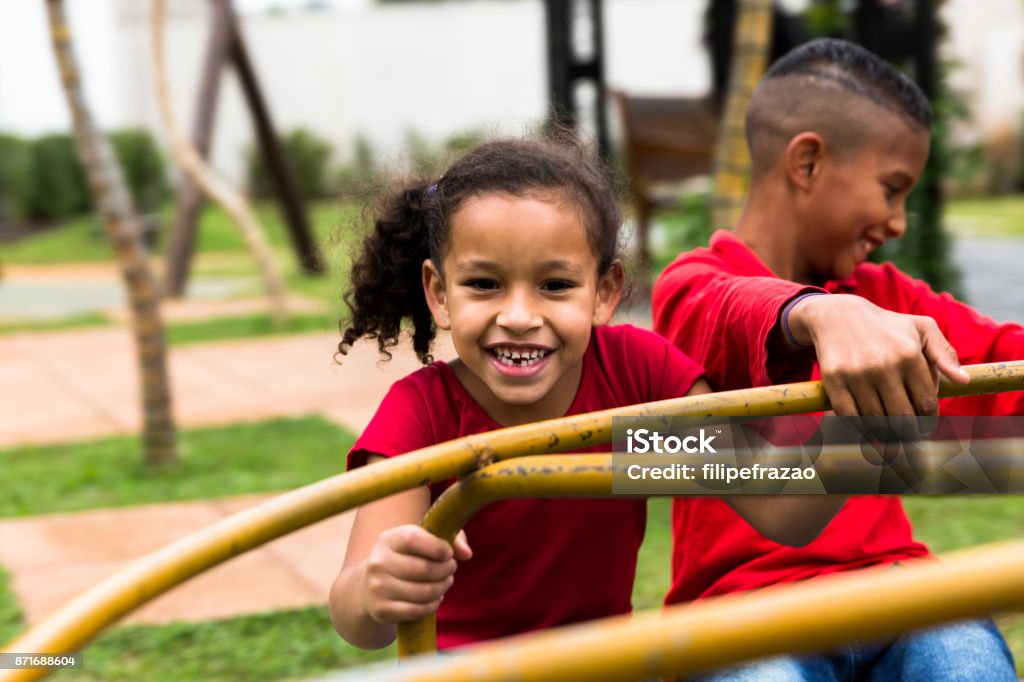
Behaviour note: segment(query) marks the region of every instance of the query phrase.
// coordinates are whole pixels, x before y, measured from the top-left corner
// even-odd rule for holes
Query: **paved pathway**
[[[391,383],[419,365],[411,351],[396,351],[393,361],[379,364],[373,344],[360,344],[339,366],[333,357],[337,333],[319,333],[177,347],[170,350],[175,415],[181,427],[254,421],[283,416],[319,414],[358,433],[363,428]],[[126,329],[114,328],[42,334],[17,334],[0,338],[0,447],[68,441],[137,432],[139,426],[138,379],[130,334]],[[265,498],[249,496],[237,499],[156,505],[0,521],[0,563],[12,574],[12,587],[30,624],[36,622],[60,604],[138,557]],[[351,516],[345,514],[279,540],[202,575],[139,610],[129,620],[160,623],[175,620],[198,620],[324,603],[328,588],[343,558]],[[447,339],[439,340],[439,353],[449,353]]]
[[[169,352],[174,411],[180,427],[262,420],[278,416],[319,414],[357,432],[363,428],[391,383],[419,366],[411,351],[397,351],[390,362],[380,363],[372,343],[360,343],[339,365],[334,358],[338,333],[329,332],[173,347]],[[125,328],[105,328],[45,334],[19,334],[0,336],[0,385],[10,390],[0,390],[0,447],[37,443],[50,443],[137,432],[140,426],[139,383],[132,338]],[[450,352],[446,339],[439,340],[439,357]]]
[[[180,346],[169,351],[175,417],[180,428],[263,420],[274,417],[318,414],[353,431],[361,431],[391,383],[420,365],[409,349],[396,350],[393,361],[380,364],[373,343],[358,344],[341,365],[334,360],[337,332],[328,332]],[[63,442],[139,432],[140,422],[138,371],[130,331],[124,326],[45,333],[23,333],[0,336],[0,447]],[[28,622],[33,624],[70,598],[139,557],[268,497],[247,496],[239,498],[89,511],[0,521],[0,563],[11,575],[11,584]],[[184,584],[129,616],[129,621],[162,623],[174,620],[200,620],[325,603],[328,587],[342,561],[352,514],[346,514],[320,523],[237,558]],[[3,274],[8,300],[0,298],[0,317],[16,320],[25,306],[14,305],[52,285],[63,291],[88,285],[116,290],[116,270],[103,264],[66,267],[7,268]],[[188,320],[244,314],[267,309],[265,300],[257,298],[222,300],[194,298],[164,306],[165,319]],[[289,304],[293,311],[318,310],[316,303],[295,296]],[[450,345],[444,337],[437,343],[440,358],[451,354]],[[124,318],[116,306],[107,311],[114,320]]]

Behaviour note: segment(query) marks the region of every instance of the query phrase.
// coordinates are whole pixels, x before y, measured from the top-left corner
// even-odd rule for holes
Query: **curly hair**
[[[604,274],[618,258],[618,237],[621,220],[616,188],[604,166],[589,157],[580,145],[548,140],[508,139],[484,143],[454,162],[436,182],[422,181],[410,183],[387,196],[371,231],[363,242],[361,252],[351,270],[351,287],[343,296],[350,310],[337,351],[344,355],[360,337],[376,339],[380,353],[390,360],[389,348],[397,345],[403,320],[411,319],[413,348],[422,363],[432,363],[430,348],[437,331],[422,288],[422,263],[429,257],[440,269],[450,233],[450,219],[467,199],[497,193],[521,197],[536,194],[556,194],[575,205],[585,223],[589,243],[598,260],[598,274]]]

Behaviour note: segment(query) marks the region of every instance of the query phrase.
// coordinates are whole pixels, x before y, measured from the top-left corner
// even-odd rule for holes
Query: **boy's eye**
[[[497,289],[499,285],[497,281],[491,279],[481,278],[476,278],[465,281],[462,285],[476,290],[483,291],[492,291]]]
[[[903,189],[887,183],[883,183],[884,188],[886,197],[890,199],[894,197],[899,194]]]
[[[573,288],[575,285],[571,282],[564,280],[550,280],[543,283],[541,287],[543,291],[554,292],[561,292]]]

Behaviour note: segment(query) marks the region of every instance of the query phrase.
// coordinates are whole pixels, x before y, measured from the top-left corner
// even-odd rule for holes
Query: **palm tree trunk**
[[[154,73],[163,124],[169,138],[172,153],[177,163],[195,184],[211,199],[222,207],[233,220],[255,258],[270,299],[273,319],[277,326],[283,326],[287,315],[285,297],[285,286],[276,260],[252,208],[243,195],[214,173],[204,161],[194,146],[182,132],[173,111],[168,86],[164,42],[165,5],[163,0],[153,0],[151,27],[153,48]]]
[[[733,56],[725,107],[725,117],[719,129],[714,165],[714,194],[712,200],[713,228],[732,228],[738,220],[742,210],[750,163],[744,132],[745,113],[753,90],[765,70],[770,45],[772,17],[772,0],[740,0],[734,39]]]
[[[152,466],[163,465],[177,460],[176,429],[173,419],[163,326],[160,315],[158,286],[150,268],[142,238],[142,230],[120,168],[109,142],[98,130],[86,102],[79,72],[73,52],[70,31],[66,19],[62,0],[47,0],[51,36],[63,88],[73,122],[74,137],[87,174],[92,192],[122,272],[130,303],[138,358],[141,371],[143,406],[143,440],[145,461]]]

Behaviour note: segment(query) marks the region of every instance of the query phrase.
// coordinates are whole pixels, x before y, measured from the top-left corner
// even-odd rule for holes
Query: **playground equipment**
[[[498,461],[514,457],[558,452],[611,441],[613,417],[666,418],[686,416],[754,417],[815,412],[829,408],[821,382],[793,384],[688,397],[525,425],[462,438],[433,446],[348,473],[287,493],[182,539],[138,561],[95,586],[4,647],[7,652],[59,653],[76,651],[124,615],[189,578],[268,541],[338,513],[397,492],[467,474]],[[940,396],[947,397],[1024,389],[1024,362],[970,366],[971,383],[962,386],[942,383]],[[995,585],[989,602],[965,591],[955,610],[929,611],[925,617],[911,616],[907,628],[964,613],[983,613],[997,606],[1017,604],[1009,598],[1024,591],[1024,579],[1007,578],[1007,583],[986,579],[986,590]],[[47,670],[0,670],[0,682],[41,679]],[[997,559],[1019,568],[1020,551],[1007,559],[1000,554]],[[830,629],[830,637],[846,636],[844,630]],[[992,566],[986,563],[987,577]],[[970,607],[962,602],[971,598]]]
[[[234,67],[253,122],[260,150],[265,159],[290,237],[301,266],[307,274],[322,273],[324,268],[292,171],[289,167],[230,0],[211,0],[211,30],[204,61],[191,141],[185,139],[175,126],[164,125],[172,133],[174,153],[188,173],[179,187],[175,211],[175,221],[168,250],[165,294],[177,297],[184,295],[192,259],[199,211],[202,201],[199,186],[209,195],[235,195],[204,166],[212,142],[214,111],[217,104],[220,72],[228,64]],[[162,61],[162,27],[163,4],[153,7],[154,50]],[[254,222],[254,218],[245,214],[247,208],[239,206],[241,197],[230,196],[228,202],[235,220]],[[165,69],[158,62],[156,70],[158,81],[166,81]],[[165,120],[171,113],[169,106],[161,102]],[[163,99],[165,87],[161,85],[158,89]]]
[[[214,173],[193,144],[181,132],[170,100],[165,53],[164,29],[166,10],[164,0],[155,0],[152,7],[151,26],[155,80],[163,123],[169,139],[173,156],[187,178],[224,209],[241,233],[258,266],[271,302],[272,315],[275,325],[279,327],[285,323],[287,317],[284,280],[269,243],[252,207],[243,194]],[[233,19],[232,10],[224,3],[220,3],[216,17],[223,20],[225,14]],[[175,289],[182,283],[173,281],[174,269],[178,265],[172,263],[172,279],[169,283],[169,292],[179,295],[183,292]],[[233,33],[237,44],[241,45],[236,26]],[[175,235],[176,244],[181,240],[181,235]],[[190,188],[184,193],[189,196]]]
[[[868,570],[761,590],[755,593],[712,598],[688,605],[675,605],[660,612],[622,616],[476,645],[451,656],[419,656],[403,660],[399,667],[371,667],[338,676],[336,682],[483,682],[600,681],[647,680],[686,674],[781,653],[824,651],[848,641],[891,636],[937,623],[1024,607],[1024,580],[1019,569],[1024,561],[1024,542],[1017,542],[968,550],[935,562],[918,562],[901,570]],[[984,567],[985,580],[978,580],[979,568]]]

